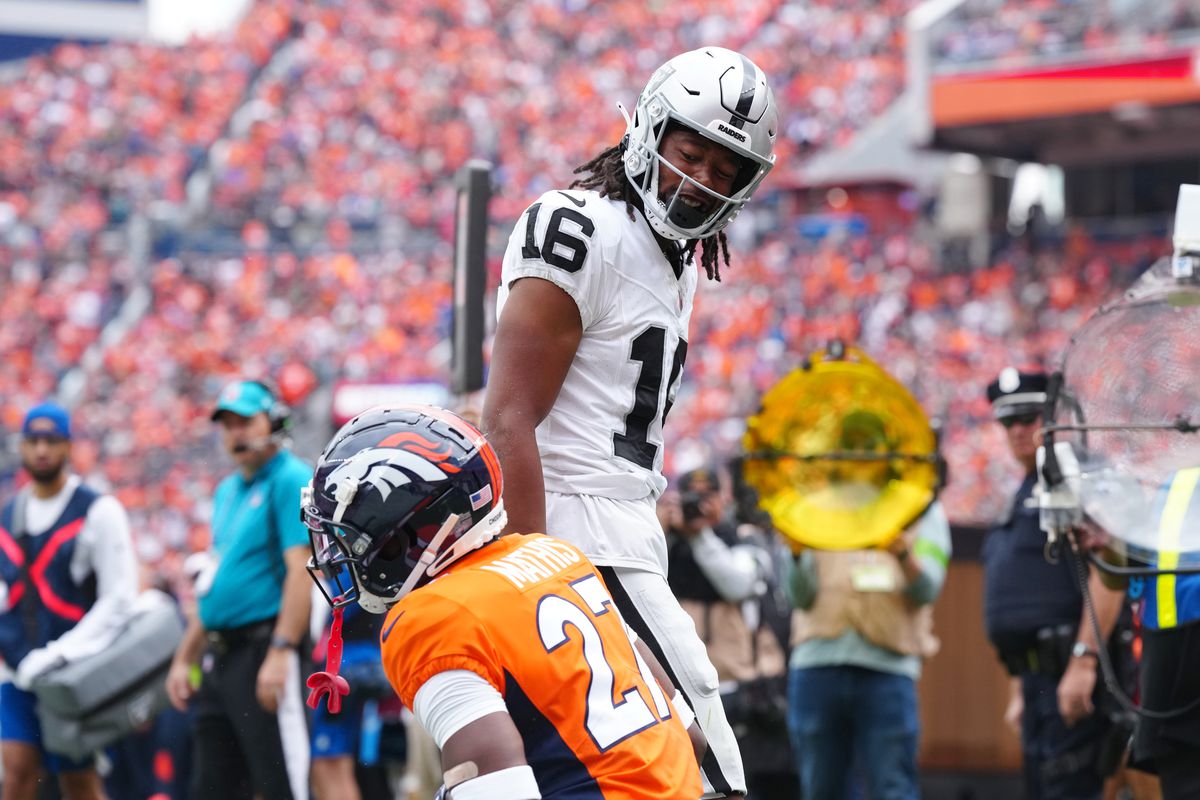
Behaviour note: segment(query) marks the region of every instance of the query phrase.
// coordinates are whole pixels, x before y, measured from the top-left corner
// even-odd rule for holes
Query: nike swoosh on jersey
[[[401,617],[406,613],[406,611],[402,611],[395,616],[395,617],[387,627],[383,631],[381,637],[381,643],[387,640],[392,630]]]
[[[577,199],[566,193],[561,191],[558,192],[565,197],[575,205],[580,208],[584,207],[587,200]]]

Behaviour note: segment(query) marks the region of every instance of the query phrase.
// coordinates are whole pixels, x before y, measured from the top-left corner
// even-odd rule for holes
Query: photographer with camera
[[[676,493],[666,492],[659,503],[659,514],[668,540],[668,584],[693,621],[719,676],[723,706],[741,746],[749,791],[756,798],[794,798],[798,792],[786,730],[786,646],[791,613],[772,554],[771,532],[734,516],[735,506],[714,469],[695,469],[681,476]]]

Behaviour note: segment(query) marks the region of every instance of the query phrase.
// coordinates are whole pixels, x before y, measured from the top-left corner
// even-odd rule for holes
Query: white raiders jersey
[[[533,277],[548,280],[563,289],[577,304],[583,328],[582,339],[553,408],[536,430],[546,490],[565,494],[582,494],[625,500],[659,496],[667,485],[662,473],[664,440],[662,427],[680,384],[698,270],[687,264],[677,277],[640,212],[630,219],[625,202],[609,200],[592,191],[555,191],[545,193],[522,215],[511,235],[504,258],[496,313],[501,316],[510,286],[520,278]]]

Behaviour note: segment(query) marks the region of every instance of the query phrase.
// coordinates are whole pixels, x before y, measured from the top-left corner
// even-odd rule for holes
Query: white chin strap
[[[507,516],[502,500],[497,500],[495,505],[488,515],[474,525],[448,550],[433,562],[426,571],[430,577],[435,576],[448,566],[468,554],[496,538],[507,524]]]
[[[447,550],[439,555],[443,542],[457,527],[464,515],[452,514],[447,518],[421,554],[415,566],[394,596],[386,598],[360,590],[358,601],[364,610],[373,613],[382,613],[413,590],[421,579],[426,576],[433,577],[454,562],[497,537],[508,522],[502,499],[497,501],[491,512],[473,526]]]
[[[441,546],[445,539],[457,525],[463,515],[451,514],[444,522],[420,556],[417,563],[395,596],[395,600],[399,600],[410,592],[421,578],[425,576],[430,566],[437,557]]]

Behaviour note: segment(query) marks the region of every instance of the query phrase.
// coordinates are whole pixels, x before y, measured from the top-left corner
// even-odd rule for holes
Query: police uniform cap
[[[1002,420],[1010,417],[1043,412],[1048,384],[1048,377],[1045,373],[1032,371],[1028,372],[1020,371],[1013,367],[1007,367],[987,387],[987,397],[992,406],[995,419]]]

